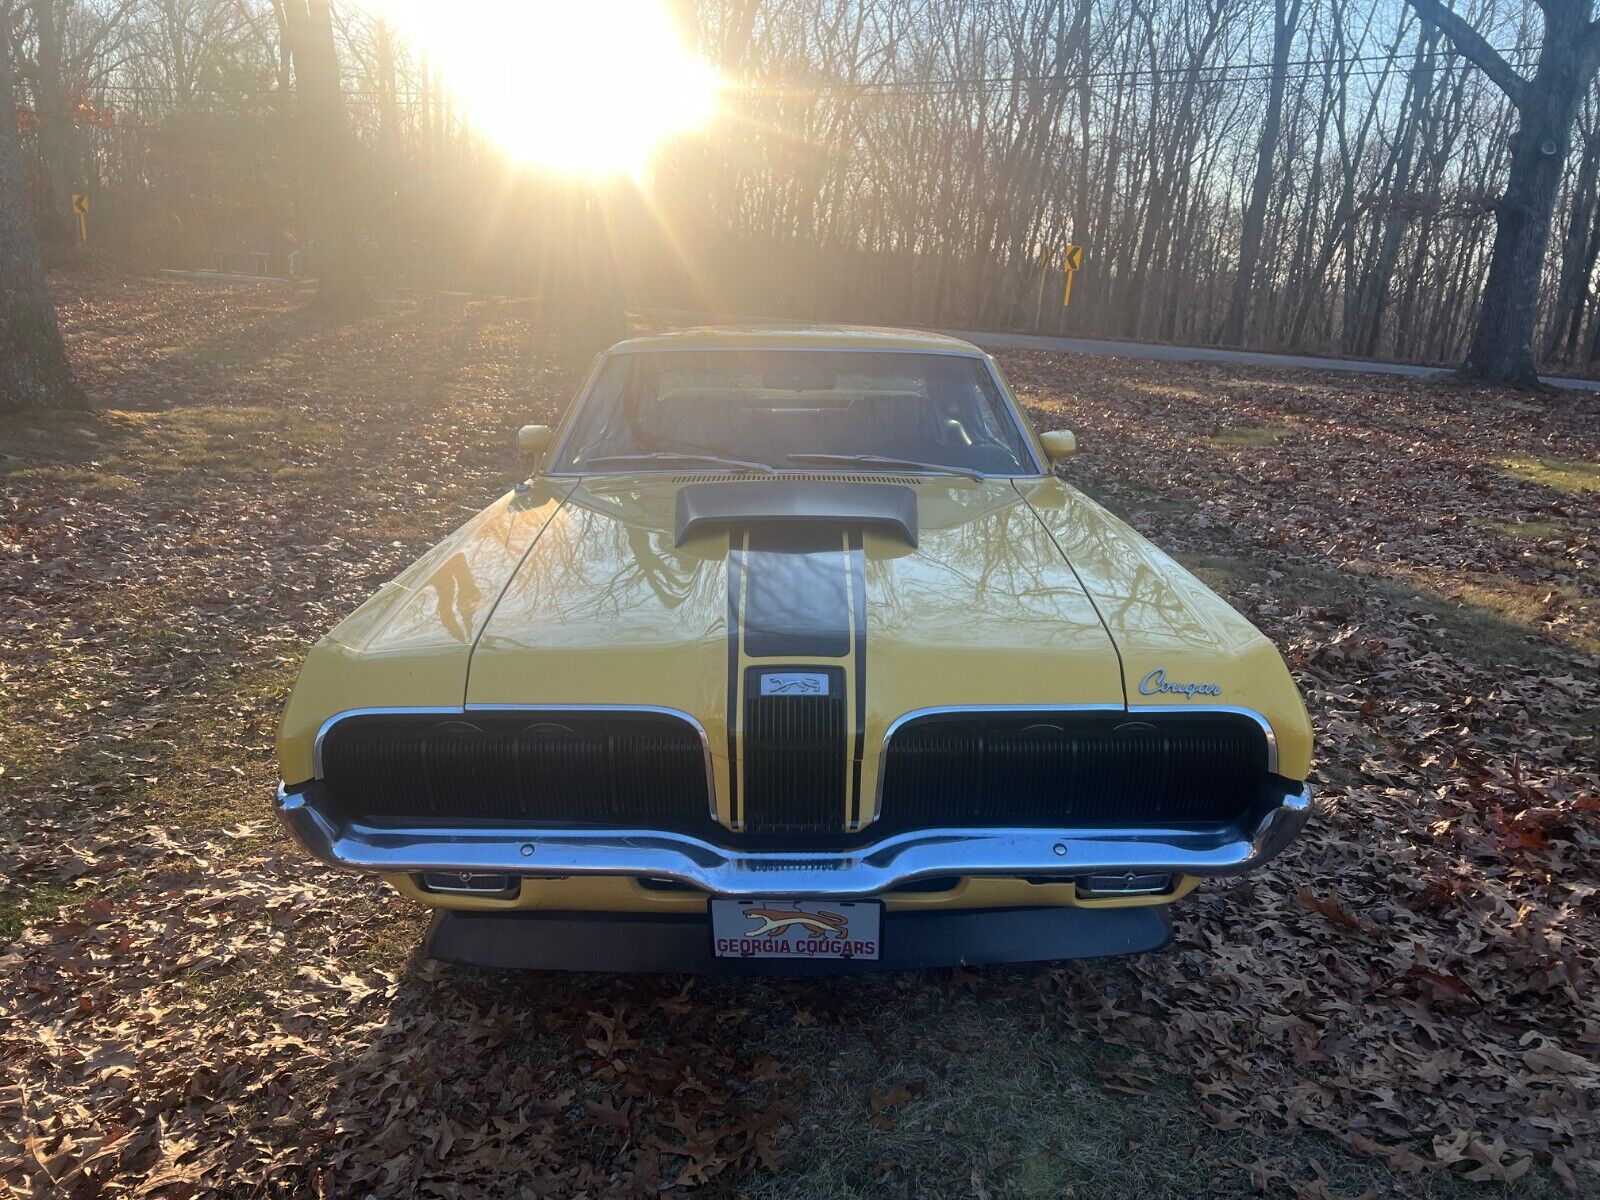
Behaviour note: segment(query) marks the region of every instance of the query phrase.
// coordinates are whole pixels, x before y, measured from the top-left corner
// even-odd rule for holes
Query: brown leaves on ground
[[[1597,762],[1594,731],[1600,714],[1600,662],[1572,624],[1593,623],[1600,591],[1600,494],[1550,490],[1500,467],[1507,457],[1600,459],[1600,409],[1588,394],[1534,398],[1357,377],[1233,373],[1017,354],[1006,365],[1042,425],[1077,428],[1086,453],[1067,474],[1199,571],[1278,643],[1305,691],[1316,726],[1321,820],[1271,872],[1195,894],[1175,953],[1130,964],[1145,985],[1149,1036],[1196,1072],[1197,1088],[1216,1112],[1337,1132],[1353,1147],[1411,1165],[1444,1166],[1475,1179],[1513,1180],[1536,1158],[1556,1161],[1559,1175],[1592,1151],[1600,1089],[1600,1003],[1596,1002]],[[1573,595],[1574,622],[1559,628],[1519,604],[1519,596]],[[1563,1073],[1528,1061],[1533,1045],[1559,1047]],[[1218,436],[1266,424],[1272,439]]]
[[[1591,397],[1534,399],[1370,379],[1013,354],[1004,364],[1043,426],[1076,427],[1086,452],[1067,474],[1203,573],[1283,648],[1317,722],[1321,820],[1268,872],[1205,886],[1178,907],[1173,949],[1127,962],[781,985],[459,972],[413,960],[421,919],[378,884],[320,870],[281,839],[269,817],[272,724],[306,643],[516,476],[513,429],[557,414],[571,381],[547,366],[522,308],[443,298],[391,299],[381,317],[338,330],[306,325],[283,287],[229,289],[116,278],[79,281],[62,308],[80,374],[102,413],[0,425],[0,805],[0,918],[21,932],[0,949],[0,1180],[20,1195],[184,1195],[275,1186],[285,1194],[604,1196],[736,1187],[753,1172],[788,1170],[845,1125],[900,1139],[879,1175],[913,1178],[912,1136],[941,1080],[903,1057],[952,1041],[943,1022],[958,1008],[986,1024],[967,1056],[1041,1028],[1130,1048],[1095,1056],[1089,1071],[1110,1102],[1143,1103],[1177,1073],[1219,1130],[1322,1130],[1403,1177],[1444,1169],[1472,1180],[1513,1181],[1533,1167],[1588,1187],[1600,1083],[1600,1001],[1596,997],[1599,671],[1589,645],[1598,581],[1595,494],[1553,490],[1500,468],[1506,458],[1594,461],[1600,425]],[[848,1111],[813,1111],[811,1073],[843,1047],[883,1063]],[[1329,1194],[1272,1161],[1240,1169],[1277,1194]],[[943,1190],[1003,1191],[994,1159],[966,1163]],[[953,1140],[977,1120],[943,1106],[930,1120]]]
[[[1298,900],[1302,905],[1319,913],[1329,921],[1343,928],[1360,933],[1374,932],[1356,916],[1347,911],[1338,904],[1336,897],[1320,898],[1313,894],[1309,888],[1302,888],[1298,894]]]

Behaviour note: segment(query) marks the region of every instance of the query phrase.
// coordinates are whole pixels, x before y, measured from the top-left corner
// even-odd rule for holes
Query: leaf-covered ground
[[[307,643],[411,558],[516,478],[513,429],[557,414],[573,381],[549,362],[525,306],[445,297],[387,297],[379,317],[329,330],[300,318],[296,291],[106,276],[62,285],[63,322],[96,413],[0,421],[0,1188],[24,1195],[626,1196],[656,1191],[754,1195],[1029,1196],[1533,1196],[1599,1189],[1594,1143],[1600,1099],[1596,730],[1600,723],[1600,417],[1591,397],[1533,398],[1368,378],[1010,354],[1002,362],[1042,425],[1075,427],[1085,451],[1066,473],[1201,573],[1280,643],[1317,721],[1322,819],[1293,851],[1254,878],[1204,887],[1181,905],[1172,949],[1131,961],[806,983],[489,974],[440,968],[415,958],[422,918],[375,883],[317,868],[270,821],[272,724]]]

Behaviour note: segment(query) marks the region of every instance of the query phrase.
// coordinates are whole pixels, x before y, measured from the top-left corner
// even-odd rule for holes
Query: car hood
[[[837,670],[853,712],[858,760],[869,779],[890,726],[908,713],[935,708],[1013,706],[1238,707],[1262,715],[1275,733],[1280,773],[1299,780],[1309,767],[1310,729],[1298,692],[1273,646],[1197,579],[1123,523],[1059,480],[895,479],[915,492],[915,544],[871,526],[836,530],[837,545],[717,527],[678,538],[677,494],[692,478],[655,475],[598,480],[546,479],[522,486],[451,535],[322,639],[309,656],[279,729],[279,759],[291,783],[311,776],[318,728],[337,713],[366,708],[455,708],[462,705],[643,706],[685,713],[702,728],[722,787],[742,686],[770,668]],[[737,486],[764,488],[771,482],[756,476]]]
[[[695,533],[678,545],[674,510],[683,479],[639,477],[582,483],[573,490],[516,571],[479,636],[469,667],[468,705],[642,705],[687,712],[704,728],[714,757],[727,758],[730,722],[747,670],[784,667],[837,668],[860,718],[863,767],[870,772],[889,725],[913,709],[969,705],[1122,705],[1125,698],[1116,650],[1088,596],[1037,516],[1010,481],[926,478],[909,483],[916,497],[917,545],[868,527],[795,537],[724,528]],[[759,489],[771,485],[758,476],[737,486]]]

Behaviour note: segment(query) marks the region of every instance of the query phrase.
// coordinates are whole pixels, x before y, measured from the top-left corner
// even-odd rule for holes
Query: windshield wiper
[[[764,462],[732,458],[710,453],[671,452],[661,451],[645,453],[609,455],[595,458],[579,464],[580,468],[656,464],[670,464],[682,466],[707,465],[772,474],[776,468]]]
[[[786,456],[789,462],[806,462],[820,464],[851,465],[866,465],[892,469],[912,470],[961,476],[980,483],[984,476],[974,469],[950,465],[930,463],[873,454],[798,453]]]

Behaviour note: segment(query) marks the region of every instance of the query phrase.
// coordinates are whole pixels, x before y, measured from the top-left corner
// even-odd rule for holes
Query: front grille
[[[666,828],[701,834],[712,828],[704,745],[698,731],[680,717],[644,712],[521,712],[440,716],[376,714],[348,718],[328,730],[321,747],[322,774],[331,799],[347,817],[376,822],[512,821],[526,825]]]
[[[749,668],[745,688],[743,755],[744,830],[753,834],[811,835],[840,832],[844,826],[847,765],[846,716],[843,674],[839,669],[804,668],[805,673],[828,678],[827,695],[761,695],[760,677],[782,668]]]
[[[911,721],[896,731],[886,752],[877,833],[944,825],[993,826],[1056,825],[1163,825],[1235,821],[1258,802],[1267,779],[1267,746],[1264,732],[1254,720],[1231,714],[1157,715],[1040,713],[941,713]]]

